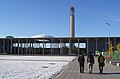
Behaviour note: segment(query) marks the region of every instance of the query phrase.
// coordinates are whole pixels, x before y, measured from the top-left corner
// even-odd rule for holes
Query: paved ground
[[[103,73],[105,74],[99,74],[98,71],[99,73],[98,68],[97,58],[95,58],[95,63],[93,69],[93,73],[91,74],[88,73],[87,67],[87,63],[85,61],[85,73],[80,73],[79,68],[79,64],[77,60],[77,57],[75,60],[70,63],[69,64],[69,65],[65,67],[66,68],[62,70],[64,71],[60,72],[61,73],[57,75],[54,79],[120,79],[120,67],[117,67],[113,65],[109,64],[106,63],[105,67],[104,68],[104,72]]]

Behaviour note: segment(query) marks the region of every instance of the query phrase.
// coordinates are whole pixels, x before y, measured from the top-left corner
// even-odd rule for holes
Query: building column
[[[79,44],[79,38],[78,41],[78,55],[80,55]]]
[[[30,46],[29,53],[32,54],[32,44],[30,40]]]
[[[62,39],[60,39],[60,56],[63,52],[62,51]]]
[[[22,55],[23,53],[23,44],[21,39],[21,43],[20,46],[21,44],[21,48],[20,51]]]
[[[96,39],[96,51],[98,51],[98,39]]]
[[[37,43],[37,48],[36,53],[39,54],[38,47],[39,49],[39,43]]]
[[[10,49],[10,53],[12,56],[12,50],[13,44],[12,43],[12,39],[9,41],[11,42]]]
[[[43,56],[45,52],[44,49],[44,38],[43,40]]]
[[[31,54],[31,40],[29,40],[29,54]]]
[[[87,55],[89,55],[89,39],[87,39]]]
[[[114,52],[116,49],[116,39],[114,38],[113,42],[114,40]]]
[[[14,44],[14,49],[13,54],[16,54],[16,40]]]
[[[39,54],[41,54],[41,47],[39,42]]]
[[[36,47],[35,49],[36,40],[34,38],[34,44],[33,42],[34,46],[33,44],[33,51],[34,49],[33,54],[36,54]]]
[[[51,55],[52,55],[53,49],[52,50],[52,45],[53,39],[51,39],[50,47],[51,51]]]
[[[33,49],[34,51],[33,43],[34,45],[34,39],[31,44],[32,45],[32,49],[31,50],[32,54],[34,54]]]
[[[69,55],[73,54],[72,53],[72,46],[71,39],[69,39]]]
[[[105,39],[105,53],[107,50],[107,39]]]
[[[9,54],[9,40],[6,40],[6,53]]]
[[[3,38],[3,55],[5,52],[5,40]]]
[[[18,47],[17,45],[18,49],[18,56],[19,54],[19,48],[20,40],[18,38]]]
[[[30,56],[31,52],[31,42],[30,44],[31,40],[28,40],[28,52]]]
[[[26,39],[26,45],[25,43],[26,51],[26,55],[28,51],[28,39]]]

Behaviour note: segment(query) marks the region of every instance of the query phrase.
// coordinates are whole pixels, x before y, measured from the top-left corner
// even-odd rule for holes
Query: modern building
[[[28,55],[32,54],[30,55],[36,54],[40,54],[45,55],[43,54],[59,55],[69,55],[69,52],[71,52],[71,55],[78,54],[81,52],[85,53],[87,55],[89,53],[95,53],[95,51],[98,51],[103,52],[108,51],[108,37],[80,37],[72,38],[68,37],[64,38],[60,37],[62,38],[9,38],[11,39],[7,38],[0,38],[0,54],[18,54],[16,55],[23,54]],[[113,49],[114,50],[116,50],[116,46],[119,42],[120,44],[120,37],[110,37],[111,41],[112,41]],[[70,47],[70,42],[74,43],[74,44],[76,48],[72,49]],[[56,44],[56,47],[52,45],[55,44]],[[81,45],[85,45],[83,46],[81,48]]]
[[[87,56],[90,53],[95,53],[95,51],[105,52],[109,50],[109,44],[108,44],[109,40],[112,42],[113,48],[113,50],[116,50],[116,46],[119,42],[120,44],[120,37],[111,37],[110,36],[108,41],[108,37],[75,37],[75,10],[73,6],[71,7],[70,8],[70,37],[54,37],[50,35],[43,35],[45,34],[34,36],[31,38],[16,38],[9,36],[8,36],[5,38],[0,38],[0,54],[4,54],[17,55],[77,55],[81,53],[85,53]]]

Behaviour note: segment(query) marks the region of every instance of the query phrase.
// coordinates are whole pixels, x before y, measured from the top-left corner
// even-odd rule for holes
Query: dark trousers
[[[104,63],[99,63],[99,70],[100,72],[98,73],[103,73],[103,71]]]
[[[84,63],[79,63],[80,68],[80,72],[83,73],[84,73]]]

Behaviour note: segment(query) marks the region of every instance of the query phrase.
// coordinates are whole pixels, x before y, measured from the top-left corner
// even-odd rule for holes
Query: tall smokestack
[[[75,27],[74,16],[75,18],[74,14],[75,12],[74,11],[74,7],[72,5],[70,8],[70,37],[73,38],[75,37]],[[74,42],[73,44],[71,40],[69,42],[70,47],[69,48],[69,55],[72,55],[73,54],[72,50],[74,46]]]
[[[70,37],[75,37],[75,19],[74,16],[75,18],[74,13],[75,13],[74,8],[72,5],[70,8]]]

